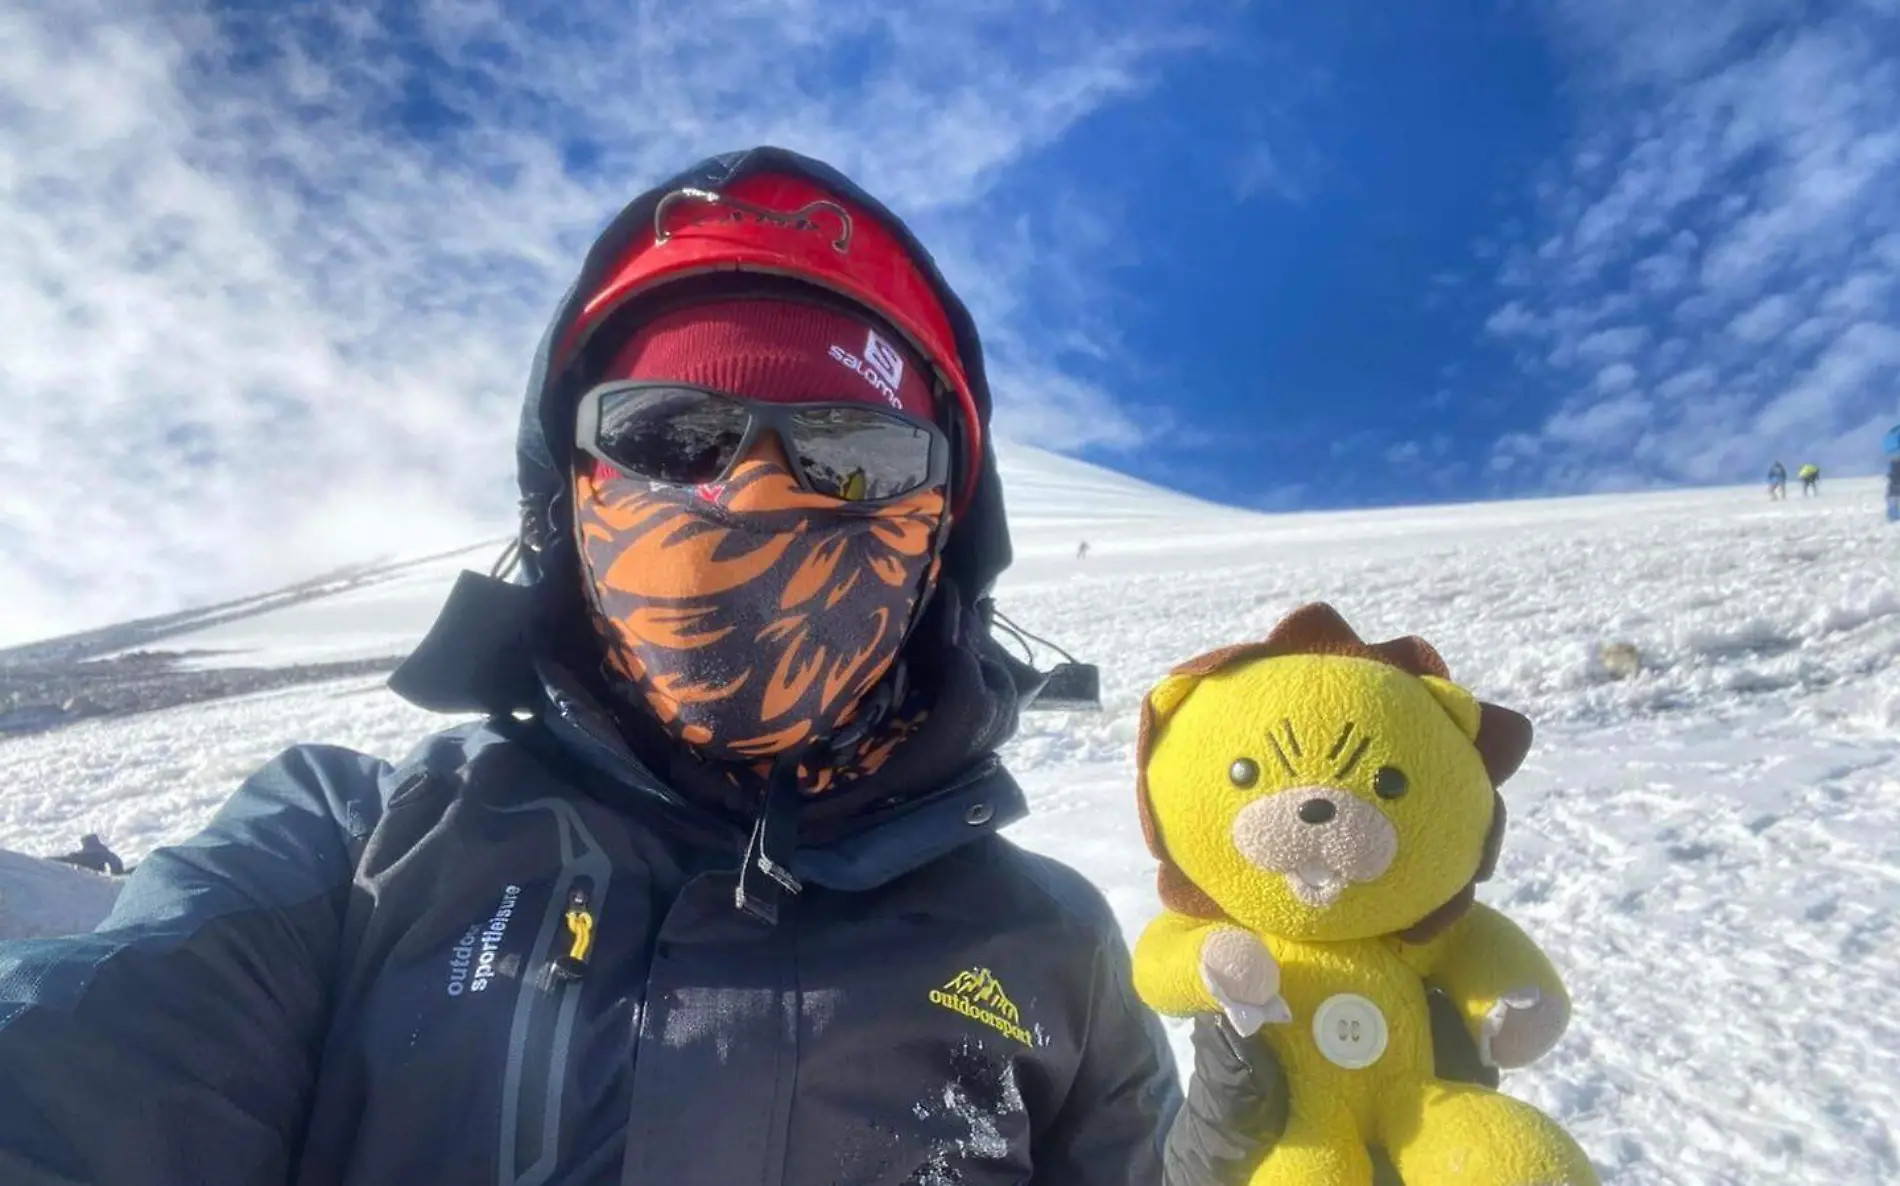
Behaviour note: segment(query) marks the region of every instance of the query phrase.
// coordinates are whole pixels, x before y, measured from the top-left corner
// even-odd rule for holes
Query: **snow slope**
[[[236,665],[269,667],[366,659],[404,654],[427,629],[457,573],[465,569],[487,572],[500,555],[509,533],[504,526],[488,541],[454,553],[350,574],[315,597],[268,595],[243,601],[197,620],[180,614],[181,624],[156,640],[144,638],[109,655],[150,647],[194,654],[188,665],[211,668]],[[1018,555],[1026,561],[1073,556],[1079,541],[1102,532],[1137,539],[1140,525],[1190,518],[1200,521],[1203,537],[1223,523],[1244,529],[1258,522],[1258,517],[1166,490],[1100,467],[1031,448],[1000,444],[998,453]]]
[[[32,938],[90,931],[109,911],[117,895],[118,883],[110,878],[67,865],[0,850],[0,938]]]
[[[488,572],[503,550],[507,533],[498,531],[495,538],[464,550],[409,563],[391,565],[362,575],[338,591],[321,597],[288,599],[255,612],[230,615],[201,628],[175,633],[156,644],[167,650],[201,652],[186,662],[195,667],[246,665],[269,667],[378,658],[405,653],[427,628],[456,574],[465,569]]]
[[[1302,601],[1330,600],[1369,638],[1419,632],[1440,647],[1461,683],[1536,720],[1539,738],[1524,771],[1505,788],[1512,821],[1499,874],[1482,892],[1537,937],[1569,977],[1578,1013],[1569,1036],[1544,1063],[1506,1077],[1506,1088],[1559,1116],[1617,1184],[1900,1182],[1900,1026],[1890,1002],[1900,990],[1900,746],[1900,531],[1882,522],[1877,484],[1831,483],[1822,499],[1771,505],[1753,488],[1286,517],[1241,515],[1025,453],[1014,458],[1019,561],[999,589],[1006,613],[1105,668],[1102,715],[1030,714],[1006,755],[1036,806],[1012,838],[1075,864],[1105,890],[1131,938],[1154,912],[1151,872],[1130,803],[1138,697],[1171,663],[1213,646],[1257,636]],[[325,740],[395,756],[440,722],[360,680],[313,686],[0,742],[0,846],[50,853],[95,830],[130,860],[193,832],[249,769],[292,741]],[[364,644],[360,625],[338,605],[306,604],[295,618],[259,619],[253,646],[320,656]],[[384,590],[384,638],[420,629],[446,586],[449,569]],[[1635,678],[1615,680],[1596,657],[1609,641],[1636,645],[1645,665]]]

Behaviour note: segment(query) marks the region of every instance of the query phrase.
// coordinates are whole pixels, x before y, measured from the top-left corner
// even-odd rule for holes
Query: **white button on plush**
[[[1384,1053],[1388,1040],[1387,1023],[1377,1005],[1366,998],[1353,994],[1339,994],[1324,1000],[1314,1015],[1313,1034],[1321,1054],[1334,1064],[1347,1069],[1362,1069],[1376,1063]]]

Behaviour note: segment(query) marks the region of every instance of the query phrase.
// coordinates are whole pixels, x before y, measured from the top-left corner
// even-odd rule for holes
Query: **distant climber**
[[[1886,496],[1887,504],[1887,516],[1890,521],[1900,520],[1900,455],[1890,459],[1887,474]]]
[[[121,858],[105,845],[97,834],[87,834],[82,837],[80,850],[51,858],[57,861],[88,869],[95,872],[115,876],[125,876],[126,870]]]
[[[1802,485],[1804,497],[1818,495],[1818,482],[1820,475],[1819,467],[1811,463],[1802,466],[1798,472]]]
[[[1091,547],[1085,539],[1079,543],[1076,555],[1077,560],[1085,560]]]
[[[1787,472],[1782,463],[1777,460],[1771,466],[1768,476],[1768,486],[1771,500],[1785,500]]]

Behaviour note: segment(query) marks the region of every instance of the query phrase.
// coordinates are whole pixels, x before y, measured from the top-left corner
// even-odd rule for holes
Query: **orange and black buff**
[[[805,491],[783,466],[771,460],[744,460],[719,487],[687,488],[627,477],[607,466],[582,466],[576,477],[575,512],[584,583],[606,649],[606,673],[639,699],[668,734],[713,760],[759,765],[828,737],[847,723],[897,659],[926,589],[937,577],[936,537],[945,515],[945,491],[939,486],[875,507],[857,507]],[[805,789],[817,793],[842,776],[873,773],[915,722],[893,721],[833,768],[811,771]]]

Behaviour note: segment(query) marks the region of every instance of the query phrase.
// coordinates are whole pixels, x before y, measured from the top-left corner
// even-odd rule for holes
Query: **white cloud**
[[[1272,197],[1293,202],[1301,201],[1303,187],[1295,181],[1294,176],[1271,144],[1264,140],[1257,140],[1242,147],[1234,165],[1234,183],[1237,194],[1242,200],[1262,196]]]
[[[1495,268],[1497,302],[1486,335],[1539,342],[1541,355],[1517,354],[1526,378],[1547,388],[1559,407],[1533,435],[1539,471],[1582,486],[1601,473],[1670,481],[1736,480],[1773,449],[1809,452],[1834,469],[1864,468],[1871,449],[1842,435],[1849,426],[1876,421],[1893,408],[1889,334],[1900,332],[1892,294],[1900,281],[1900,62],[1878,49],[1900,36],[1893,12],[1865,7],[1818,11],[1790,0],[1549,0],[1542,6],[1579,98],[1577,142],[1557,153],[1539,183],[1542,218],[1516,235]],[[1497,441],[1493,451],[1524,473],[1525,437]]]
[[[1700,240],[1692,231],[1683,230],[1676,233],[1665,248],[1637,262],[1633,268],[1633,284],[1636,289],[1652,297],[1658,297],[1668,294],[1684,285],[1694,271]]]
[[[995,341],[1000,422],[1016,435],[1061,447],[1139,437],[1124,395],[1074,374],[1042,342],[1113,349],[1080,282],[1087,267],[1033,227],[1025,245],[1049,266],[997,273],[987,231],[1043,198],[1001,206],[993,190],[1088,114],[1141,92],[1169,58],[1202,44],[1200,35],[1088,6],[1051,3],[1024,14],[1002,0],[898,10],[866,0],[736,0],[723,4],[438,0],[253,8],[137,0],[75,0],[0,13],[0,420],[0,643],[264,587],[375,551],[422,551],[506,527],[513,503],[511,443],[520,389],[540,329],[597,227],[638,189],[708,153],[765,142],[827,158],[911,218]]]
[[[1577,344],[1575,352],[1579,359],[1587,363],[1599,363],[1631,356],[1647,343],[1651,335],[1645,327],[1625,326],[1597,331],[1585,337]]]
[[[1636,395],[1624,395],[1613,399],[1580,405],[1573,409],[1559,411],[1546,425],[1544,434],[1548,439],[1561,442],[1592,443],[1607,440],[1624,440],[1650,416],[1652,410],[1648,401]]]
[[[1034,352],[1017,347],[1004,353],[990,371],[992,385],[1011,393],[1011,402],[1004,415],[999,416],[998,433],[1009,439],[1035,442],[1070,451],[1094,448],[1125,451],[1136,447],[1153,435],[1153,427],[1121,398],[1096,383],[1060,369],[1031,361]]]
[[[1728,333],[1749,344],[1759,344],[1771,341],[1789,326],[1796,314],[1794,302],[1783,293],[1773,293],[1763,298],[1734,318],[1729,324]]]
[[[1888,393],[1894,391],[1894,370],[1900,367],[1900,329],[1878,322],[1857,322],[1837,336],[1796,384],[1769,402],[1756,417],[1755,430],[1766,438],[1785,439],[1792,433],[1804,432],[1812,438],[1823,437],[1865,412],[1865,404],[1857,396],[1872,385]],[[1891,412],[1894,403],[1890,393],[1881,403]]]
[[[1888,295],[1894,286],[1896,278],[1895,270],[1858,272],[1848,277],[1825,297],[1823,304],[1828,310],[1850,315],[1877,314],[1886,306]]]
[[[1486,323],[1486,330],[1496,336],[1506,338],[1535,332],[1541,328],[1541,321],[1529,312],[1520,301],[1511,301],[1492,314]]]
[[[1543,7],[1563,48],[1588,62],[1592,70],[1582,81],[1597,87],[1673,86],[1704,76],[1730,59],[1739,47],[1803,12],[1803,0],[1552,0]]]
[[[1634,384],[1638,376],[1636,369],[1627,363],[1617,362],[1605,367],[1598,371],[1595,381],[1595,387],[1598,392],[1606,395],[1624,391]]]
[[[1715,367],[1704,363],[1673,375],[1656,386],[1656,394],[1664,400],[1678,400],[1703,394],[1714,389],[1718,380],[1718,373]]]

